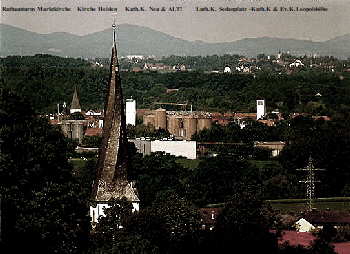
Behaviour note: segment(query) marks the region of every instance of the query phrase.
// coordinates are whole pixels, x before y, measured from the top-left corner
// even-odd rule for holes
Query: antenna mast
[[[117,13],[113,13],[112,16],[113,14],[113,22],[112,26],[113,30],[113,47],[116,43],[116,17]]]

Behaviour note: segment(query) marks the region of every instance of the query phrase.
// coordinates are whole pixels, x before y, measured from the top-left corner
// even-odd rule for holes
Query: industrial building
[[[65,135],[70,139],[77,139],[79,143],[82,143],[83,139],[85,135],[85,130],[84,126],[87,124],[87,120],[62,120],[62,121],[58,123],[58,124],[62,126],[62,130]]]
[[[197,141],[185,141],[187,140],[180,141],[158,140],[153,140],[142,138],[138,138],[136,139],[129,139],[129,142],[133,142],[138,150],[138,152],[144,155],[149,155],[153,152],[163,152],[170,155],[186,157],[188,159],[197,159]]]
[[[160,108],[155,111],[153,111],[149,114],[143,116],[143,122],[145,125],[152,126],[156,129],[165,129],[169,131],[176,139],[181,140],[191,140],[192,135],[196,132],[205,129],[205,128],[210,129],[212,126],[212,120],[210,115],[202,113],[187,112],[175,111],[177,112],[171,111],[167,112],[164,108]]]

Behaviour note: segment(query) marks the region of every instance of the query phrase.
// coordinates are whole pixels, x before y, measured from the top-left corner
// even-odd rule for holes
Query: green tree
[[[316,196],[340,196],[349,178],[349,166],[347,162],[349,161],[350,141],[348,128],[349,124],[332,121],[327,122],[322,120],[315,121],[310,118],[299,116],[290,121],[290,136],[279,156],[279,160],[284,168],[288,170],[290,174],[297,175],[296,169],[305,168],[311,155],[314,167],[324,169],[325,171],[317,173],[318,180],[321,180],[322,185],[317,186]],[[299,180],[305,176],[298,172]]]
[[[165,242],[160,246],[163,253],[194,253],[198,246],[198,242],[195,236],[197,231],[200,230],[200,218],[196,208],[184,199],[182,199],[177,196],[170,196],[167,200],[158,206],[156,214],[161,223],[164,230],[165,236]]]
[[[142,200],[142,205],[143,209],[149,208],[159,202],[163,202],[168,196],[176,194],[183,197],[184,189],[181,181],[184,177],[186,170],[176,161],[174,156],[166,155],[161,152],[157,152],[138,159],[138,165],[134,160],[133,165],[133,169],[136,170],[137,180],[137,188],[140,195],[140,200]]]
[[[260,188],[259,172],[256,168],[251,165],[245,160],[239,159],[227,155],[225,156],[220,156],[209,158],[202,158],[197,168],[189,178],[187,184],[190,200],[200,207],[209,204],[213,204],[227,202],[233,194],[247,186],[254,185],[258,188]]]
[[[106,216],[98,218],[100,219],[94,230],[92,235],[92,239],[95,244],[90,250],[90,252],[97,253],[118,253],[122,254],[127,253],[133,254],[140,253],[160,253],[157,246],[152,243],[152,236],[143,234],[145,231],[156,233],[159,231],[151,231],[157,223],[157,220],[152,218],[151,222],[146,218],[149,216],[142,216],[146,213],[141,211],[132,215],[132,204],[124,198],[117,198],[119,199],[114,199],[109,202],[110,207],[104,210]],[[143,228],[143,226],[150,226],[150,228]]]
[[[88,229],[89,229],[89,219],[87,215],[87,207],[79,185],[72,176],[71,167],[67,158],[68,145],[61,131],[48,123],[45,119],[36,117],[34,112],[25,100],[5,89],[1,91],[0,110],[1,126],[0,124],[1,142],[0,169],[0,193],[2,200],[2,237],[1,248],[10,249],[15,252],[30,251],[48,253],[58,252],[65,253],[80,253],[85,249]]]
[[[94,135],[96,136],[85,136],[82,143],[83,143],[84,146],[89,147],[98,147],[98,149],[101,145],[102,136]]]
[[[151,243],[155,246],[160,246],[164,244],[166,240],[166,231],[161,220],[160,220],[156,209],[150,210],[144,210],[146,209],[134,212],[127,223],[125,228],[128,233],[132,235],[137,235],[145,239]]]
[[[108,208],[104,208],[104,212],[105,216],[101,216],[98,220],[98,222],[95,229],[94,228],[94,233],[102,236],[103,241],[102,242],[103,244],[107,244],[112,242],[117,239],[118,234],[123,231],[125,224],[128,220],[132,213],[132,203],[128,201],[124,196],[123,198],[119,198],[111,199],[108,204],[109,206]]]
[[[262,250],[269,253],[275,253],[277,250],[277,239],[269,231],[269,224],[265,214],[263,200],[262,196],[252,188],[247,188],[235,193],[217,218],[217,224],[214,230],[215,235],[214,236],[215,246],[217,246],[217,251],[224,251],[228,249],[233,253],[258,253]]]
[[[94,231],[94,237],[97,247],[93,253],[195,253],[196,248],[198,248],[198,242],[195,236],[200,227],[200,219],[196,208],[192,206],[186,201],[176,196],[171,196],[163,203],[151,210],[141,210],[131,214],[131,203],[123,199],[114,200],[110,207],[105,210],[106,216],[100,218],[98,223]]]
[[[93,252],[96,254],[137,254],[141,253],[154,254],[159,254],[162,252],[160,252],[158,247],[151,244],[147,239],[143,238],[139,235],[131,234],[130,235],[126,234],[121,234],[119,235],[118,236],[118,240],[113,242],[98,249]]]

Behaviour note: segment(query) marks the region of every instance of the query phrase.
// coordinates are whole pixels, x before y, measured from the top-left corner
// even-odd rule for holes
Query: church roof
[[[75,89],[73,96],[72,102],[71,105],[71,109],[81,109],[79,102],[78,96],[77,94],[77,90]]]
[[[125,197],[131,201],[139,201],[136,190],[128,183],[127,172],[130,164],[127,150],[126,121],[124,111],[124,104],[122,96],[121,81],[120,77],[115,34],[115,26],[113,26],[114,29],[113,34],[114,38],[112,51],[107,98],[105,102],[104,121],[102,136],[102,143],[99,152],[97,175],[93,187],[91,197],[92,201],[107,201],[113,198],[120,198]]]

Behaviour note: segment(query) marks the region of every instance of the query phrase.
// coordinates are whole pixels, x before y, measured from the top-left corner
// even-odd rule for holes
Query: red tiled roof
[[[288,243],[293,246],[301,245],[305,247],[310,246],[312,242],[312,241],[316,239],[317,238],[311,234],[313,233],[307,232],[299,232],[292,230],[284,230],[286,231],[282,231],[282,237],[280,238],[279,239],[278,243],[281,244],[286,242],[290,242]],[[335,247],[334,251],[339,254],[350,254],[350,242],[344,242],[342,243],[332,243]]]
[[[306,213],[303,217],[308,221],[313,224],[314,223],[322,224],[323,223],[350,223],[350,213],[348,212],[339,212],[325,211],[315,212]]]
[[[281,244],[285,242],[289,242],[290,245],[295,245],[310,246],[312,241],[317,237],[313,236],[311,232],[298,232],[294,230],[285,230],[283,231],[282,232],[282,236],[279,240],[278,243]]]
[[[241,112],[243,113],[235,113],[234,115],[234,119],[240,119],[238,118],[244,119],[248,118],[253,119],[255,119],[257,115],[257,113],[247,113]]]
[[[102,134],[102,128],[88,128],[85,133],[85,136],[97,136],[95,135],[101,136]]]
[[[258,120],[258,122],[262,123],[268,126],[274,126],[274,121],[268,120]]]
[[[315,120],[322,119],[322,118],[326,121],[330,121],[331,119],[327,116],[313,116],[311,117]]]
[[[58,125],[59,121],[56,119],[52,120],[50,120],[50,124],[53,125]]]
[[[306,117],[310,116],[310,114],[308,113],[291,113],[288,115],[292,118],[294,118],[300,115]]]
[[[334,244],[335,248],[334,251],[339,254],[350,254],[350,242],[345,242],[341,243],[336,243]]]

